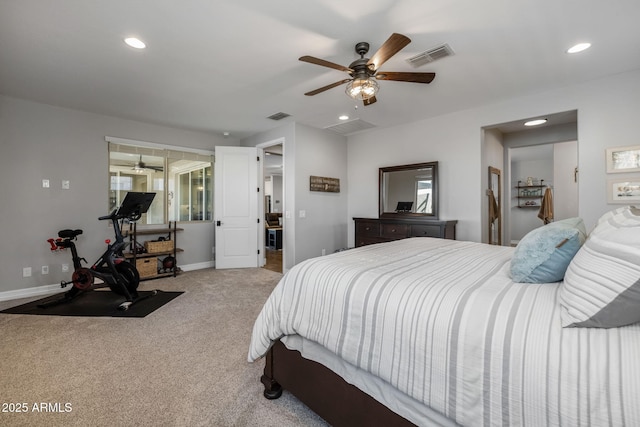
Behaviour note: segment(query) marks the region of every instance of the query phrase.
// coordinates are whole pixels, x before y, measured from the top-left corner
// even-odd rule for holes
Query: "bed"
[[[576,322],[569,324],[568,300],[579,293],[562,281],[553,283],[519,283],[512,280],[511,263],[518,249],[477,243],[422,237],[366,246],[302,262],[285,274],[270,296],[254,324],[248,356],[249,362],[265,359],[263,381],[266,397],[277,398],[284,387],[333,425],[445,425],[488,426],[492,425],[567,426],[640,425],[640,324],[636,322],[623,326],[583,327]],[[569,265],[566,278],[577,287],[602,274],[602,265],[585,277],[584,270],[595,264],[583,246]],[[640,271],[640,252],[632,241],[632,256],[613,257],[616,272],[624,269],[626,277]]]

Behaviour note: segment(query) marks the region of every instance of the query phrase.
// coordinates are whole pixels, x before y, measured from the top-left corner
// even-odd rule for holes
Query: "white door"
[[[259,217],[258,208],[258,174],[257,147],[232,147],[222,146],[215,148],[214,184],[215,242],[215,265],[217,269],[232,268],[258,267],[258,221]]]
[[[578,216],[578,194],[577,171],[578,158],[577,151],[577,141],[568,141],[570,142],[554,143],[554,173],[553,180],[554,188],[553,192],[554,210],[554,220],[561,220]]]

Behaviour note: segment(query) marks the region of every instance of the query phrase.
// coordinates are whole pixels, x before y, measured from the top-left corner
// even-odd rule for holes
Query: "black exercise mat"
[[[58,294],[1,311],[0,313],[42,315],[75,316],[129,317],[144,317],[179,296],[182,292],[166,292],[157,290],[157,294],[149,296],[155,291],[137,291],[139,295],[146,298],[132,305],[126,310],[119,310],[117,306],[126,301],[125,297],[106,290],[95,290],[81,293],[71,301],[45,308],[38,307],[38,305],[61,298],[65,293]]]

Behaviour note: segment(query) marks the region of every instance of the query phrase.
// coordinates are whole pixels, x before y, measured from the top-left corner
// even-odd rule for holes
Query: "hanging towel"
[[[547,187],[544,194],[538,216],[542,221],[546,224],[550,223],[553,218],[553,202],[551,188]]]
[[[491,189],[487,189],[487,194],[489,198],[489,217],[490,223],[492,223],[497,219],[500,217],[500,212],[493,192]]]

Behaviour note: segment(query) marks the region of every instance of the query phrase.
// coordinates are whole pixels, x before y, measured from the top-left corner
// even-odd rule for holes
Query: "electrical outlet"
[[[42,188],[48,188],[50,187],[50,183],[48,179],[43,179],[42,182]]]
[[[32,273],[32,271],[31,267],[26,267],[24,268],[23,269],[23,277],[31,277]]]
[[[326,254],[326,250],[323,248],[321,252],[322,256],[325,256]]]
[[[42,275],[46,275],[49,274],[49,266],[45,266],[47,265],[41,267],[41,273]]]
[[[62,185],[62,189],[69,189],[70,187],[70,181],[68,180],[62,180],[61,187]]]
[[[68,272],[69,270],[69,264],[62,264],[62,272]]]

